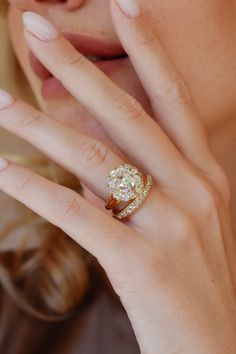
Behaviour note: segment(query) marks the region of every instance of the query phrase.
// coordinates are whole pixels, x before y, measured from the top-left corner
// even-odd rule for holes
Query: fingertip
[[[7,160],[0,156],[0,172],[4,171],[7,167],[8,167],[9,163]]]
[[[0,110],[6,109],[7,108],[11,106],[15,101],[14,97],[7,92],[7,91],[0,89]]]
[[[52,41],[58,38],[59,37],[59,33],[55,26],[45,18],[38,14],[33,12],[27,11],[23,13],[22,18],[25,28],[26,29],[38,39],[47,42]]]
[[[111,6],[114,6],[114,11],[117,12],[119,11],[121,13],[127,17],[133,19],[131,18],[136,18],[140,17],[141,13],[141,9],[140,7],[139,0],[112,0],[111,2]]]

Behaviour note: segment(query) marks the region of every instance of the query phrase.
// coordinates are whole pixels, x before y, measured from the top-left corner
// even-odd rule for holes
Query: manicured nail
[[[136,18],[140,16],[141,12],[140,6],[139,5],[138,0],[116,0],[116,2],[121,9],[124,13],[125,15],[129,17]]]
[[[10,106],[14,103],[15,100],[14,99],[10,94],[5,91],[1,89],[0,90],[0,110],[3,109],[4,109]]]
[[[8,165],[8,161],[1,157],[0,158],[0,171],[3,171]]]
[[[27,30],[37,37],[39,39],[45,41],[52,41],[58,38],[59,34],[58,30],[46,19],[43,17],[35,13],[31,12],[24,12],[23,15],[23,21],[25,26]]]

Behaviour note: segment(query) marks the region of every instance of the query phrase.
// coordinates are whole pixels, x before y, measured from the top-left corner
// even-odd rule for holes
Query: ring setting
[[[145,178],[139,170],[135,167],[129,164],[125,164],[117,167],[110,172],[108,178],[108,188],[110,193],[105,207],[108,210],[112,210],[113,216],[119,219],[126,217],[132,213],[141,205],[148,195],[150,190],[153,183],[152,177],[149,175]],[[123,208],[119,208],[123,205]]]

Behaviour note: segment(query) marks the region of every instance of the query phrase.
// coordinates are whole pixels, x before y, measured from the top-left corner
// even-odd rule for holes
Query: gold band
[[[105,206],[105,208],[108,210],[112,210],[117,204],[118,206],[119,201],[112,196],[112,195],[111,193]]]
[[[118,219],[122,219],[130,215],[131,214],[142,205],[144,201],[147,197],[153,184],[153,180],[151,176],[149,174],[147,177],[147,181],[146,185],[142,191],[139,196],[136,197],[134,201],[132,201],[129,205],[119,212],[118,213],[113,210],[113,216]]]

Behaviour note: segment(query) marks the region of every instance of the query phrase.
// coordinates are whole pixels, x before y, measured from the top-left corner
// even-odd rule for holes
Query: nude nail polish
[[[0,158],[0,172],[4,170],[8,165],[8,161],[1,157]]]
[[[14,99],[10,94],[5,91],[1,89],[0,90],[0,110],[3,109],[4,109],[10,106],[14,103],[15,100]]]
[[[118,5],[121,9],[123,13],[127,16],[132,18],[136,18],[140,16],[141,12],[141,11],[138,0],[115,0]]]
[[[24,12],[23,15],[23,21],[26,29],[34,35],[34,36],[43,41],[47,41],[49,42],[54,40],[58,38],[59,37],[59,33],[57,29],[45,18],[35,13],[31,12]]]

